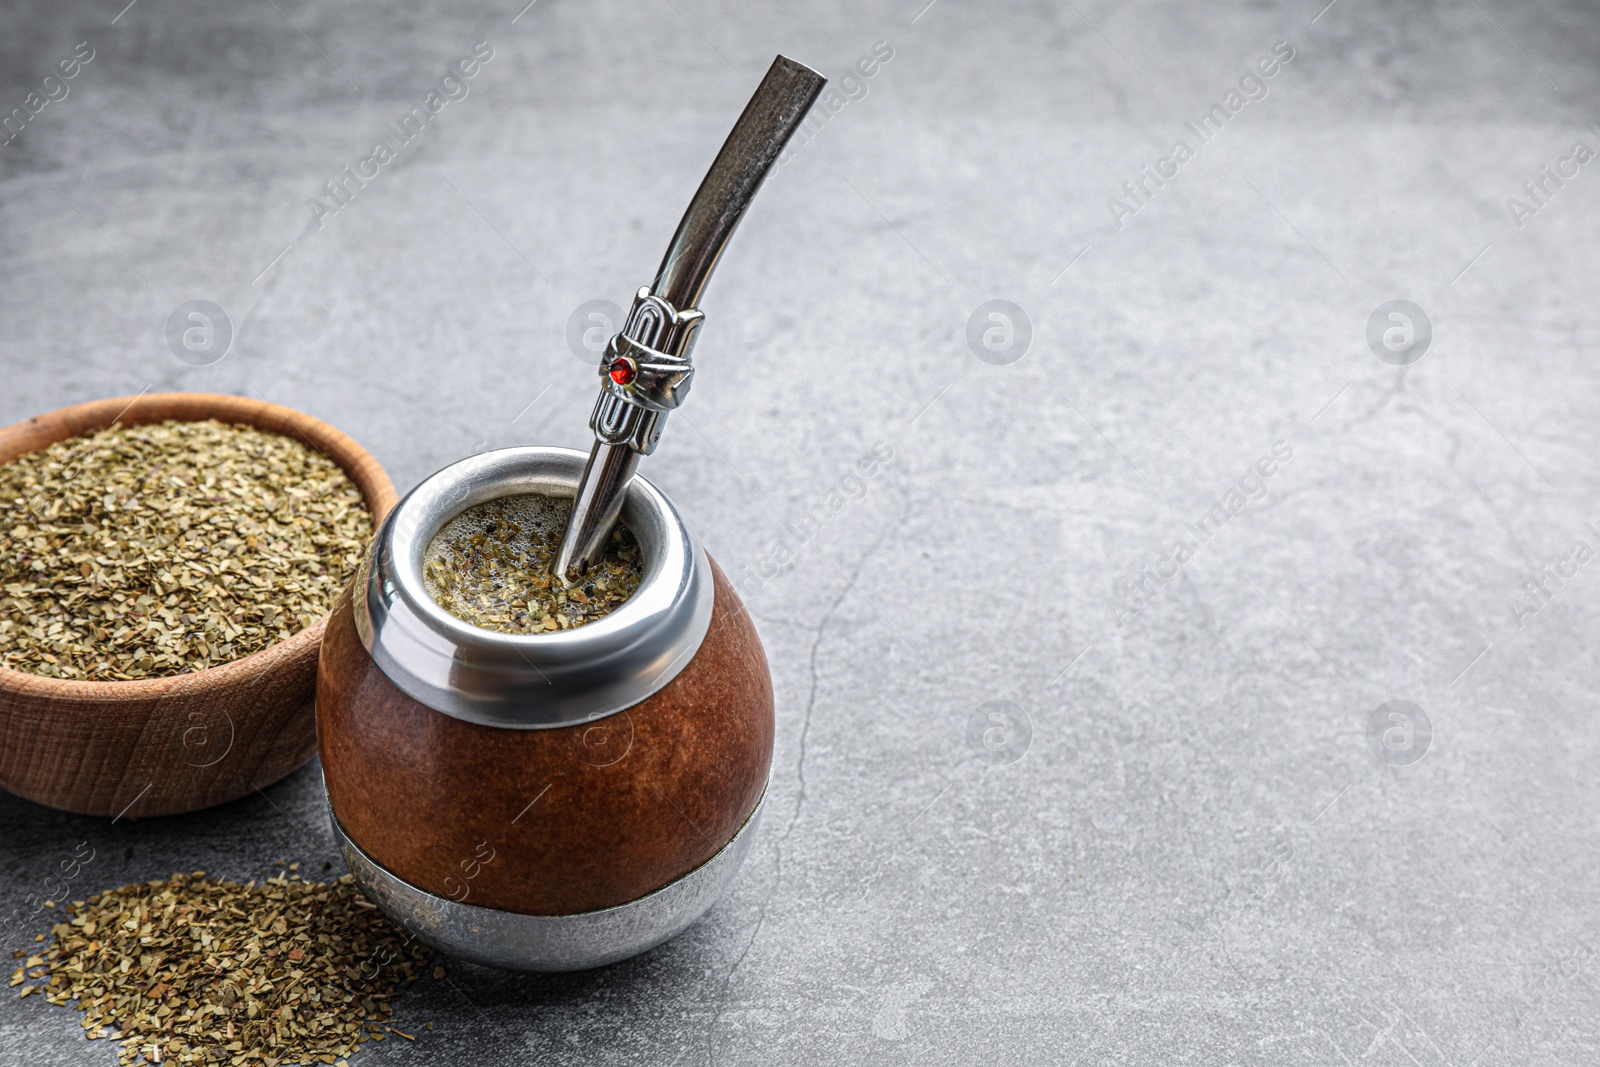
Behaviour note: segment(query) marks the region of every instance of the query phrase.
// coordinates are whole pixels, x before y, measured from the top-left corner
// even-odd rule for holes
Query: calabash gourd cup
[[[750,846],[765,793],[773,741],[773,693],[766,660],[748,612],[666,495],[632,471],[655,448],[663,421],[687,397],[694,370],[689,356],[703,321],[699,297],[748,203],[820,92],[824,78],[803,65],[779,55],[751,99],[687,209],[652,286],[642,289],[600,367],[602,391],[589,422],[597,440],[590,454],[558,448],[510,448],[471,457],[434,474],[399,504],[381,528],[347,597],[335,610],[323,643],[318,691],[319,743],[334,827],[353,874],[370,897],[414,935],[453,955],[508,968],[560,971],[603,965],[649,949],[687,927],[723,893]],[[525,492],[574,500],[552,571],[581,573],[619,515],[639,544],[644,568],[638,588],[609,615],[568,630],[516,636],[478,628],[447,613],[428,593],[422,578],[423,553],[442,526],[477,503]]]
[[[758,821],[773,748],[773,696],[767,662],[753,625],[730,584],[659,489],[638,475],[629,484],[620,516],[638,541],[644,562],[640,586],[626,602],[598,621],[550,634],[514,635],[481,630],[445,612],[424,588],[421,559],[432,535],[475,503],[519,492],[571,497],[588,458],[575,450],[528,447],[479,454],[436,473],[401,501],[383,525],[347,596],[336,606],[324,637],[318,685],[319,746],[336,835],[362,889],[409,932],[451,955],[518,970],[566,970],[597,966],[649,949],[684,929],[720,895],[739,867]]]

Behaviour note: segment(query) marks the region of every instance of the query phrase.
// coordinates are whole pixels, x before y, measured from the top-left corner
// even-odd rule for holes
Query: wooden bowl
[[[292,637],[241,659],[183,675],[130,681],[65,680],[0,668],[0,787],[52,808],[92,815],[139,817],[187,812],[235,799],[286,776],[316,754],[314,699],[319,648],[327,620],[326,616]],[[376,460],[349,437],[311,416],[260,400],[206,393],[167,393],[105,399],[57,410],[0,430],[0,464],[59,441],[111,426],[214,419],[298,438],[336,462],[360,490],[376,525],[397,501],[393,485]]]

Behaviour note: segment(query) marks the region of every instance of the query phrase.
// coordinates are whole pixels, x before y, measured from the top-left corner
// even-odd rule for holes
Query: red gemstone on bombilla
[[[637,375],[637,368],[633,361],[625,357],[619,357],[609,365],[608,372],[610,379],[620,385],[625,386],[631,383]]]

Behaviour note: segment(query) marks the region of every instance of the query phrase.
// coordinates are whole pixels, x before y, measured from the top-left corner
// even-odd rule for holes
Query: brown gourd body
[[[433,710],[402,692],[383,674],[361,643],[347,593],[335,609],[323,641],[317,691],[318,740],[330,805],[346,833],[377,863],[418,889],[467,904],[531,915],[567,915],[629,903],[681,877],[717,853],[746,822],[764,793],[773,745],[773,694],[766,659],[752,622],[727,578],[713,561],[714,603],[710,628],[692,659],[664,688],[622,712],[586,724],[548,729],[508,729],[467,722]]]

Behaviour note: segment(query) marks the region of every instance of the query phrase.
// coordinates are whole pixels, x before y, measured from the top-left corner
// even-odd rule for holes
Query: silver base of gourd
[[[618,906],[567,915],[529,915],[461,903],[418,888],[382,867],[348,836],[337,817],[329,813],[333,829],[351,873],[364,893],[404,930],[443,953],[480,964],[510,970],[548,972],[585,970],[614,963],[654,948],[683,931],[706,912],[727,890],[751,846],[764,804],[764,794],[744,824],[722,849],[687,874],[640,898]]]

